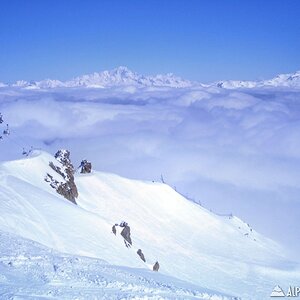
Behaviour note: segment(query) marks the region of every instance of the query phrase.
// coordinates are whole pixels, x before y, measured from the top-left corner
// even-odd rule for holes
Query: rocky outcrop
[[[112,231],[115,236],[116,234],[117,230],[116,232],[116,226],[118,225],[113,225],[112,227]]]
[[[125,239],[124,240],[126,247],[130,247],[132,244],[131,236],[130,231],[130,227],[126,224],[121,232],[121,236]]]
[[[48,173],[47,174],[44,179],[45,181],[50,183],[50,186],[55,189],[57,189],[60,183],[60,182],[54,179],[53,176]]]
[[[141,259],[142,261],[146,262],[145,256],[144,255],[141,249],[138,249],[137,253]]]
[[[131,231],[129,226],[127,222],[123,221],[120,224],[116,223],[112,226],[112,232],[116,237],[118,232],[122,237],[123,237],[125,245],[127,248],[131,248],[132,244],[131,235]],[[142,249],[139,248],[136,252],[141,260],[146,263],[146,259]],[[153,271],[158,271],[160,266],[159,265],[158,261],[157,260],[153,266]],[[122,228],[121,232],[119,233],[118,227]]]
[[[74,176],[75,171],[70,159],[70,152],[67,150],[59,150],[55,155],[56,160],[61,164],[59,165],[55,164],[52,162],[49,163],[49,165],[55,172],[61,176],[62,181],[56,180],[53,176],[48,173],[45,178],[45,181],[50,183],[50,186],[55,189],[61,195],[68,200],[75,204],[77,204],[75,200],[78,196],[78,191],[75,183]]]
[[[86,160],[82,160],[81,164],[80,165],[81,169],[80,173],[84,174],[91,173],[92,167],[92,166],[91,162],[90,162]]]
[[[160,266],[157,260],[153,267],[153,271],[157,271],[156,272],[158,271]]]

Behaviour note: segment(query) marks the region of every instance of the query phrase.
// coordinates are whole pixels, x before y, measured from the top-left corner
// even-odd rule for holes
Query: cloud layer
[[[221,213],[232,212],[249,222],[260,231],[288,245],[300,229],[298,219],[300,212],[300,117],[300,91],[295,89],[273,88],[239,89],[228,90],[215,87],[204,87],[170,88],[125,86],[100,89],[74,88],[43,90],[28,90],[19,88],[5,87],[0,88],[0,111],[10,126],[12,132],[9,138],[2,140],[0,146],[0,159],[5,160],[19,157],[23,147],[39,147],[52,152],[61,147],[69,147],[77,164],[83,157],[91,160],[96,169],[118,173],[125,176],[143,179],[158,180],[162,174],[167,182],[190,197],[202,202],[205,206]]]

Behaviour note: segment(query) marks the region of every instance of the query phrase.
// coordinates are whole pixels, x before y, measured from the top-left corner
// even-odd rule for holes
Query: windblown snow
[[[168,185],[158,182],[131,180],[112,174],[94,171],[90,174],[76,174],[75,179],[79,194],[76,206],[60,196],[44,180],[45,174],[53,172],[48,163],[56,159],[46,152],[36,151],[27,159],[5,162],[0,165],[0,228],[1,232],[0,261],[0,294],[3,299],[45,298],[72,299],[139,299],[230,299],[237,297],[244,299],[268,299],[270,293],[275,285],[296,285],[300,278],[299,266],[289,261],[283,248],[276,243],[260,234],[236,217],[230,216],[219,217],[198,205],[187,200]],[[112,226],[123,221],[127,222],[131,229],[132,247],[126,247],[118,226],[116,236],[112,232]],[[142,261],[136,253],[141,248],[147,262]],[[160,266],[158,273],[152,271],[152,267],[157,260]]]

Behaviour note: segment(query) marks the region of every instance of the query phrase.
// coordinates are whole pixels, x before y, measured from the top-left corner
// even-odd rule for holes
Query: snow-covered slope
[[[35,83],[39,88],[48,89],[46,88],[51,88],[64,87],[65,86],[64,83],[58,80],[46,79]]]
[[[213,291],[201,288],[189,283],[145,269],[136,269],[111,265],[104,261],[99,259],[63,254],[21,237],[0,231],[0,296],[1,300],[16,299],[138,299],[196,299],[229,300],[233,297],[222,295]]]
[[[3,163],[0,167],[0,229],[38,242],[44,245],[69,254],[100,258],[111,264],[137,268],[151,268],[156,260],[160,265],[159,273],[170,275],[206,288],[249,299],[267,299],[273,287],[279,282],[283,285],[299,281],[299,267],[291,266],[284,255],[283,250],[280,246],[256,232],[236,217],[220,217],[187,200],[165,184],[125,179],[116,175],[96,172],[87,175],[77,174],[75,178],[79,193],[78,206],[74,205],[57,194],[44,180],[44,174],[54,172],[49,166],[49,161],[54,161],[54,157],[44,152],[35,152],[32,158]],[[119,233],[115,236],[112,232],[112,225],[123,220],[128,222],[131,228],[132,248],[126,248]],[[141,248],[146,258],[145,264],[136,253]]]
[[[220,81],[216,83],[217,87],[229,89],[242,88],[253,88],[258,86],[258,82],[254,81],[243,81],[233,80],[230,80],[226,81]]]
[[[300,87],[300,71],[296,71],[298,72],[287,74],[282,74],[278,75],[272,79],[263,81],[263,85],[268,86],[275,86],[294,87]]]

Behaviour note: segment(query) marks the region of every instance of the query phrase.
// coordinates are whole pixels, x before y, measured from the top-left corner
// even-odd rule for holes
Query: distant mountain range
[[[104,88],[118,86],[156,87],[161,87],[184,88],[194,86],[210,86],[229,89],[244,88],[271,87],[283,87],[300,88],[300,71],[288,74],[281,74],[269,80],[251,81],[228,80],[215,82],[210,84],[203,84],[183,79],[171,73],[163,75],[147,76],[139,74],[130,70],[126,67],[122,66],[109,71],[96,72],[91,74],[83,75],[64,82],[57,80],[47,79],[40,81],[27,81],[21,80],[11,84],[5,84],[0,82],[0,87],[16,87],[30,89],[72,88],[80,87],[93,88]]]
[[[120,67],[107,71],[97,72],[90,74],[80,76],[64,82],[57,80],[48,79],[40,81],[32,81],[30,82],[22,80],[12,84],[9,86],[31,89],[46,89],[50,88],[73,87],[102,88],[114,86],[126,86],[130,85],[137,86],[145,86],[152,87],[150,86],[163,87],[175,87],[179,88],[191,86],[193,84],[189,81],[185,80],[170,73],[164,75],[146,76],[138,74],[130,70],[126,67]],[[9,85],[1,84],[0,82],[0,87]]]
[[[266,87],[296,87],[300,88],[300,71],[298,71],[294,73],[284,74],[280,74],[273,78],[268,80],[254,81],[236,81],[238,80],[221,81],[217,82],[216,85],[219,87],[230,89],[239,88],[245,88]]]

